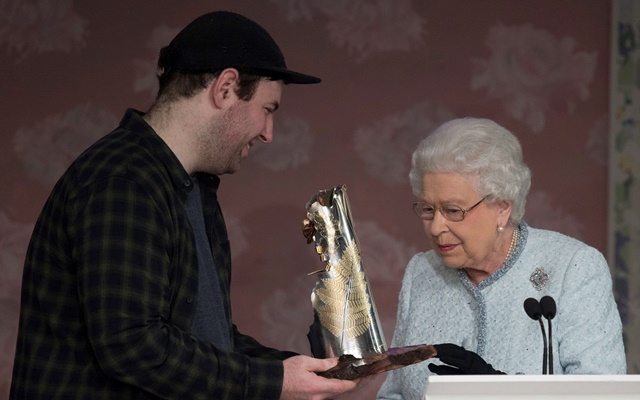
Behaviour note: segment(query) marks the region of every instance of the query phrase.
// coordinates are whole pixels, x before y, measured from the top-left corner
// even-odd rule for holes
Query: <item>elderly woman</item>
[[[410,181],[417,200],[413,209],[421,220],[432,250],[416,254],[407,266],[400,294],[396,327],[392,347],[429,343],[436,344],[439,358],[390,372],[378,395],[378,399],[422,399],[428,374],[541,374],[543,366],[543,342],[540,324],[529,317],[523,306],[527,298],[541,299],[545,295],[555,299],[557,313],[552,324],[553,371],[557,374],[624,374],[626,370],[621,321],[612,292],[612,284],[608,265],[599,251],[577,240],[558,233],[529,227],[523,220],[526,198],[530,185],[530,171],[523,162],[521,147],[516,137],[498,124],[488,119],[462,118],[445,123],[423,140],[413,154]]]

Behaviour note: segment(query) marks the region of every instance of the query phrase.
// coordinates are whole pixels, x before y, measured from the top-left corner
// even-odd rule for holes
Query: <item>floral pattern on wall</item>
[[[502,101],[504,107],[515,118],[526,123],[534,133],[544,129],[548,110],[553,107],[564,106],[570,112],[574,109],[576,100],[586,100],[589,96],[589,85],[593,78],[597,60],[597,53],[576,50],[577,45],[574,39],[570,37],[557,38],[551,33],[528,24],[516,26],[507,26],[500,24],[490,29],[485,41],[491,52],[491,57],[487,59],[473,59],[478,69],[471,82],[473,89],[486,91],[488,96]]]
[[[61,0],[54,2],[43,0],[3,0],[0,4],[0,45],[6,45],[8,51],[14,54],[14,61],[18,63],[28,57],[37,54],[52,52],[69,52],[85,46],[86,26],[88,22],[75,11],[72,0]]]
[[[425,25],[424,19],[415,11],[411,0],[387,0],[365,1],[337,0],[270,0],[282,8],[291,22],[301,18],[310,20],[319,15],[327,19],[326,26],[330,40],[339,47],[346,47],[349,53],[355,57],[357,61],[362,61],[376,53],[383,53],[396,50],[408,51],[420,48],[424,45]]]
[[[424,135],[425,131],[433,130],[442,123],[455,117],[453,113],[430,101],[426,101],[414,105],[408,109],[391,115],[385,116],[380,120],[374,121],[372,125],[358,128],[354,135],[354,146],[356,154],[360,157],[371,177],[389,185],[405,184],[411,165],[406,161],[411,159],[411,155]]]

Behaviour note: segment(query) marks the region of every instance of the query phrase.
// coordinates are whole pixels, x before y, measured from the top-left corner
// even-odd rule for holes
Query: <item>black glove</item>
[[[437,353],[437,357],[443,362],[452,366],[438,365],[432,363],[428,365],[429,370],[434,373],[440,375],[461,375],[468,374],[472,375],[489,374],[506,374],[495,369],[474,352],[466,350],[462,347],[451,343],[433,345]]]

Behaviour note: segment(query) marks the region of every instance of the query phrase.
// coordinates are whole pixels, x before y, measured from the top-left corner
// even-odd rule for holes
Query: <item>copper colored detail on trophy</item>
[[[323,372],[317,374],[323,377],[339,379],[353,380],[400,368],[426,360],[438,355],[433,345],[417,345],[397,348],[391,348],[384,353],[375,355],[364,359],[358,359],[350,355],[342,355],[339,359],[338,363],[335,367]]]
[[[307,218],[304,218],[302,222],[302,228],[303,234],[307,241],[307,245],[314,241],[313,237],[315,230],[314,226],[311,221]]]

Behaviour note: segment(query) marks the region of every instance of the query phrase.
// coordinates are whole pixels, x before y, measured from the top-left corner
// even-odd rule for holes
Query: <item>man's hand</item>
[[[337,358],[323,359],[318,359],[302,355],[298,355],[284,360],[284,376],[281,400],[318,400],[335,399],[338,395],[355,390],[359,385],[359,380],[350,381],[348,380],[328,379],[319,376],[315,373],[325,371],[333,367],[337,364]]]
[[[489,374],[506,374],[495,369],[477,354],[474,352],[466,350],[464,348],[454,344],[447,343],[445,344],[433,345],[437,352],[437,356],[443,363],[451,365],[450,366],[431,364],[428,365],[429,370],[434,373],[440,375]]]

